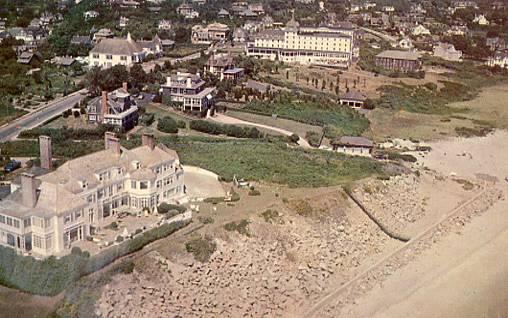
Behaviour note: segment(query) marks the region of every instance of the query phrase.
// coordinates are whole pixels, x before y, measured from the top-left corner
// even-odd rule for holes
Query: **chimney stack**
[[[40,150],[40,154],[41,168],[48,170],[52,170],[52,145],[51,138],[47,136],[40,136],[39,139]]]
[[[145,133],[142,136],[142,144],[143,146],[147,146],[152,150],[154,150],[155,146],[155,139],[153,134],[149,134]]]
[[[122,88],[127,92],[128,92],[128,83],[127,82],[123,82],[122,84]]]
[[[106,150],[111,149],[117,154],[120,155],[121,152],[120,143],[119,139],[117,138],[115,133],[111,132],[106,132],[105,135],[105,148]]]
[[[22,199],[23,205],[27,206],[32,208],[35,207],[37,199],[35,180],[35,176],[33,174],[23,173],[21,176],[21,183]]]
[[[169,86],[171,85],[172,79],[171,81],[171,76],[168,76],[167,78],[166,85]]]
[[[187,83],[186,83],[188,88],[191,88],[192,86],[192,80],[190,76],[188,77],[187,78]]]
[[[103,124],[104,123],[105,115],[107,115],[109,113],[108,104],[108,92],[106,91],[102,91],[101,108],[101,112],[102,116],[101,120]]]

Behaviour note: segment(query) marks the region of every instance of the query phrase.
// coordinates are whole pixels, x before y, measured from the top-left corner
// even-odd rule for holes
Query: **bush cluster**
[[[96,129],[85,129],[81,128],[77,129],[64,127],[62,128],[43,128],[45,127],[38,128],[22,131],[19,135],[20,138],[31,139],[35,139],[42,135],[45,135],[51,137],[53,142],[55,143],[74,140],[93,140],[102,139],[106,131],[113,131],[116,129],[112,126],[108,125],[101,125]]]
[[[22,256],[17,254],[13,249],[0,246],[0,284],[9,287],[35,294],[44,295],[56,295],[62,291],[79,278],[94,272],[108,265],[118,258],[140,250],[144,246],[154,241],[167,236],[190,223],[181,221],[163,225],[137,236],[131,240],[125,241],[118,245],[109,248],[98,254],[91,257],[88,252],[83,252],[78,248],[73,248],[72,253],[58,259],[52,256],[42,260],[37,260],[30,256]]]
[[[169,133],[178,133],[178,129],[179,127],[177,121],[172,118],[173,117],[166,116],[164,117],[159,119],[157,125],[157,129],[162,132]]]
[[[190,128],[194,130],[214,135],[226,135],[231,137],[242,138],[248,138],[257,139],[265,137],[257,128],[253,127],[242,127],[234,125],[223,125],[210,122],[202,120],[195,120],[190,122]]]

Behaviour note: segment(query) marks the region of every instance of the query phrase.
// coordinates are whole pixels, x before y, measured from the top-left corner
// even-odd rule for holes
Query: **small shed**
[[[334,151],[352,155],[366,156],[370,156],[374,147],[374,143],[369,139],[364,137],[348,136],[344,136],[337,139],[333,140],[331,144]]]
[[[363,93],[356,91],[350,91],[348,92],[347,92],[339,98],[339,102],[341,106],[342,105],[358,108],[362,108],[367,98]]]

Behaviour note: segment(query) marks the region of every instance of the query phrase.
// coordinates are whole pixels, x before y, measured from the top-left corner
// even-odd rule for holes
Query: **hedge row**
[[[45,295],[55,295],[61,292],[73,282],[81,277],[94,272],[106,266],[121,257],[137,251],[146,245],[157,240],[165,237],[186,226],[190,221],[179,221],[170,224],[166,224],[137,236],[118,245],[110,247],[97,255],[90,257],[88,252],[82,252],[77,248],[73,249],[71,254],[58,259],[52,256],[42,260],[37,260],[30,256],[22,256],[17,254],[13,249],[0,246],[0,284],[8,287],[13,288],[34,294]]]
[[[195,120],[190,122],[190,128],[194,130],[214,135],[226,135],[231,137],[242,138],[250,138],[254,139],[263,138],[264,134],[260,132],[257,128],[253,127],[242,127],[234,125],[223,125],[210,122],[202,120]]]
[[[42,135],[48,136],[52,138],[53,142],[60,142],[72,140],[95,140],[103,138],[106,131],[114,131],[115,127],[110,125],[101,125],[94,129],[84,129],[80,128],[78,129],[62,127],[64,128],[36,128],[28,130],[22,131],[19,135],[20,138],[31,139],[35,139]]]

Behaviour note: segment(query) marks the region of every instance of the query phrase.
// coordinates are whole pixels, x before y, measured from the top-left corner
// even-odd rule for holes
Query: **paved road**
[[[397,38],[393,36],[380,32],[375,30],[364,27],[361,27],[361,29],[368,33],[370,33],[383,39],[391,43],[395,43],[397,42]]]
[[[23,116],[0,128],[0,142],[4,142],[16,138],[21,131],[34,128],[51,119],[59,115],[63,112],[71,108],[80,101],[86,97],[80,94],[83,91],[79,91],[49,103],[48,105],[41,109]]]

